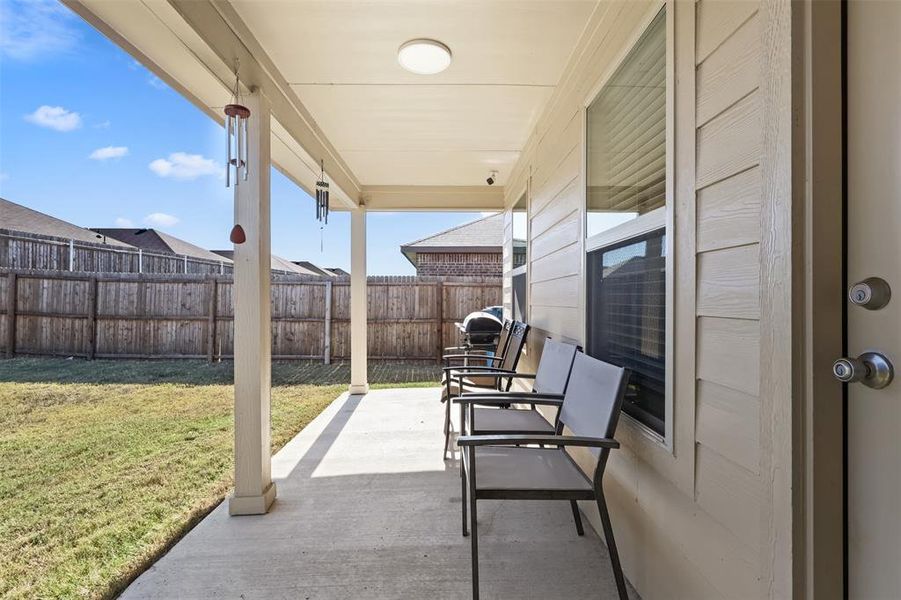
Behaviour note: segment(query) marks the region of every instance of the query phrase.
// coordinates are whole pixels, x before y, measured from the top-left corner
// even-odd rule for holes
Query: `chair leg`
[[[462,504],[462,535],[465,537],[469,536],[467,518],[467,504],[468,500],[467,487],[467,480],[465,474],[461,466],[461,494]],[[463,462],[461,456],[461,463]]]
[[[572,511],[576,526],[578,536],[584,536],[584,531],[582,521],[578,505],[576,500],[570,500]]]
[[[628,600],[628,593],[618,554],[611,522],[605,499],[602,492],[597,495],[597,503],[601,519],[608,551],[620,600]]]
[[[467,482],[465,468],[465,463],[463,455],[463,451],[461,448],[460,465],[461,488],[462,508],[462,533],[464,537],[468,536],[467,521]],[[461,434],[465,434],[465,430],[463,426],[465,415],[465,407],[461,403],[461,427],[460,425]]]
[[[472,596],[473,600],[479,600],[479,576],[478,553],[477,516],[477,504],[475,490],[470,486],[469,493],[471,523],[470,527],[472,571]],[[470,474],[470,480],[472,486],[474,482],[474,474]]]
[[[450,405],[451,403],[449,396],[446,402],[444,430],[445,438],[443,452],[443,459],[447,459],[447,454],[450,443],[451,421],[451,410]]]

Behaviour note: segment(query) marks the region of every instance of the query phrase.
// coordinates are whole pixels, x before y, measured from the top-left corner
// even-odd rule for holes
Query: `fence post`
[[[323,358],[324,364],[329,365],[331,362],[331,346],[332,312],[332,282],[328,280],[325,284],[325,302],[324,331],[324,337]]]
[[[444,291],[443,282],[438,281],[436,288],[437,302],[437,332],[436,336],[437,340],[437,355],[436,360],[440,365],[444,347],[443,344],[444,307]]]
[[[98,279],[93,277],[89,280],[88,299],[88,359],[93,361],[96,351],[96,333],[97,311]]]
[[[143,273],[143,252],[142,248],[138,248],[138,274]]]
[[[16,330],[17,286],[17,276],[15,272],[10,272],[7,277],[7,306],[6,310],[7,314],[7,338],[6,351],[7,357],[12,358],[15,354]]]
[[[207,354],[208,362],[212,363],[214,359],[214,351],[216,336],[216,318],[218,297],[218,283],[214,276],[210,281],[209,289],[208,328],[208,333]]]
[[[70,272],[74,271],[74,239],[69,239],[69,270]]]
[[[188,256],[184,254],[183,267],[183,271],[186,275],[188,272]]]

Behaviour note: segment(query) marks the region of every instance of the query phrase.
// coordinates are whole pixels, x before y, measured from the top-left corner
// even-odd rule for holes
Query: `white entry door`
[[[870,292],[869,308],[849,301],[847,318],[848,352],[852,358],[870,351],[883,356],[896,367],[901,366],[901,0],[850,0],[847,9],[847,54],[848,250],[846,266],[849,286],[869,278],[882,278],[894,294],[885,306],[874,310],[885,298],[877,279],[849,291],[856,302],[866,304]],[[894,382],[877,390],[860,381],[848,384],[848,508],[849,598],[901,600],[901,375],[896,374]],[[866,366],[872,371],[878,365],[871,360]]]

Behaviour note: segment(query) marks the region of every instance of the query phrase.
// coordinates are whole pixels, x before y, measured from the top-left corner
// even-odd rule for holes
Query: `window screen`
[[[597,250],[588,254],[588,354],[604,361],[629,368],[631,373],[623,410],[658,433],[664,435],[665,411],[665,340],[666,324],[665,229],[661,229],[617,245]]]
[[[662,11],[654,20],[616,71],[606,83],[587,110],[588,152],[587,237],[594,235],[665,205],[666,137],[666,16]]]

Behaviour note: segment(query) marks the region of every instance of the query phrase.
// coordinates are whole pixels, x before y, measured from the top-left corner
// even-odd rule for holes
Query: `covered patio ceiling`
[[[364,202],[368,210],[414,209],[479,210],[504,208],[504,184],[576,48],[580,33],[597,5],[597,0],[517,0],[443,1],[415,0],[378,1],[278,0],[62,0],[208,114],[221,122],[221,108],[229,101],[235,61],[239,59],[242,82],[264,90],[272,106],[272,163],[305,190],[312,191],[322,159],[329,178],[339,188],[337,209],[351,209]],[[404,41],[423,37],[437,39],[450,47],[454,58],[448,70],[435,75],[415,75],[398,65],[397,50]],[[488,186],[485,180],[492,169],[498,171],[495,186]]]

